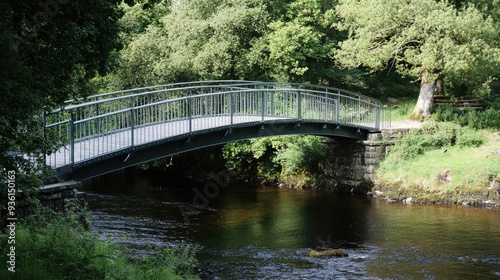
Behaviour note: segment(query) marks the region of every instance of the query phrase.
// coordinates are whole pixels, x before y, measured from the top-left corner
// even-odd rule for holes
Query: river
[[[196,208],[198,213],[183,216],[181,209],[190,204],[195,196],[194,187],[202,191],[207,184],[172,179],[157,173],[142,173],[122,171],[87,181],[81,188],[86,191],[94,231],[102,237],[126,246],[134,257],[141,257],[151,253],[150,246],[178,246],[182,243],[198,244],[200,248],[197,257],[202,266],[211,269],[217,279],[500,279],[500,209],[453,206],[392,204],[365,196],[306,190],[285,189],[236,183],[232,183],[211,194],[206,208]],[[348,253],[349,257],[339,258],[315,259],[306,256],[309,250],[318,248],[340,248]]]

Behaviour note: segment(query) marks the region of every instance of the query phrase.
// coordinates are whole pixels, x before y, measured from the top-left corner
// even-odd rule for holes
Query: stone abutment
[[[375,178],[374,177],[378,163],[388,154],[398,138],[407,133],[410,129],[384,129],[382,132],[369,134],[368,139],[364,141],[356,141],[348,139],[342,140],[338,139],[328,143],[327,154],[327,161],[322,164],[322,168],[328,179],[333,182],[333,189],[339,191],[366,192],[373,186]]]

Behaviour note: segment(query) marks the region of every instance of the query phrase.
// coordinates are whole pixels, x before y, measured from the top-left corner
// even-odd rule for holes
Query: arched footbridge
[[[156,159],[188,151],[239,140],[270,136],[300,134],[366,139],[369,132],[379,131],[385,124],[381,104],[378,100],[348,91],[329,87],[304,84],[239,81],[205,81],[155,86],[126,90],[91,96],[81,100],[68,101],[67,106],[46,115],[45,133],[61,139],[60,148],[46,155],[46,164],[52,167],[60,178],[82,180]]]

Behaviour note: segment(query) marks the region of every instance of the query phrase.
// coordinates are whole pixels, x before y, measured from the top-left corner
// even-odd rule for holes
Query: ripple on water
[[[307,257],[310,248],[290,249],[270,249],[253,246],[248,246],[238,250],[226,250],[222,251],[218,250],[206,250],[204,258],[213,260],[204,263],[201,265],[209,269],[211,267],[215,269],[215,274],[222,279],[343,279],[375,279],[366,274],[365,264],[370,258],[376,248],[375,246],[364,246],[358,249],[344,249],[349,255],[349,257],[343,258],[315,258]],[[245,274],[245,278],[240,277]]]

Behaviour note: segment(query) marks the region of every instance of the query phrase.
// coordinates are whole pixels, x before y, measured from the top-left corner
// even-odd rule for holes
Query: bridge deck
[[[74,163],[76,164],[94,159],[109,154],[115,153],[133,146],[147,145],[165,139],[174,139],[189,133],[189,119],[162,123],[139,127],[134,128],[133,143],[131,130],[127,130],[113,133],[99,137],[81,140],[74,142]],[[284,120],[290,120],[290,118],[276,117],[269,117],[249,116],[233,116],[231,125],[231,116],[214,116],[216,117],[193,118],[191,122],[192,130],[192,134],[213,129],[219,129],[222,127],[236,126],[251,123],[270,122]],[[68,145],[61,148],[51,156],[47,158],[47,164],[55,168],[70,163],[70,146]]]

